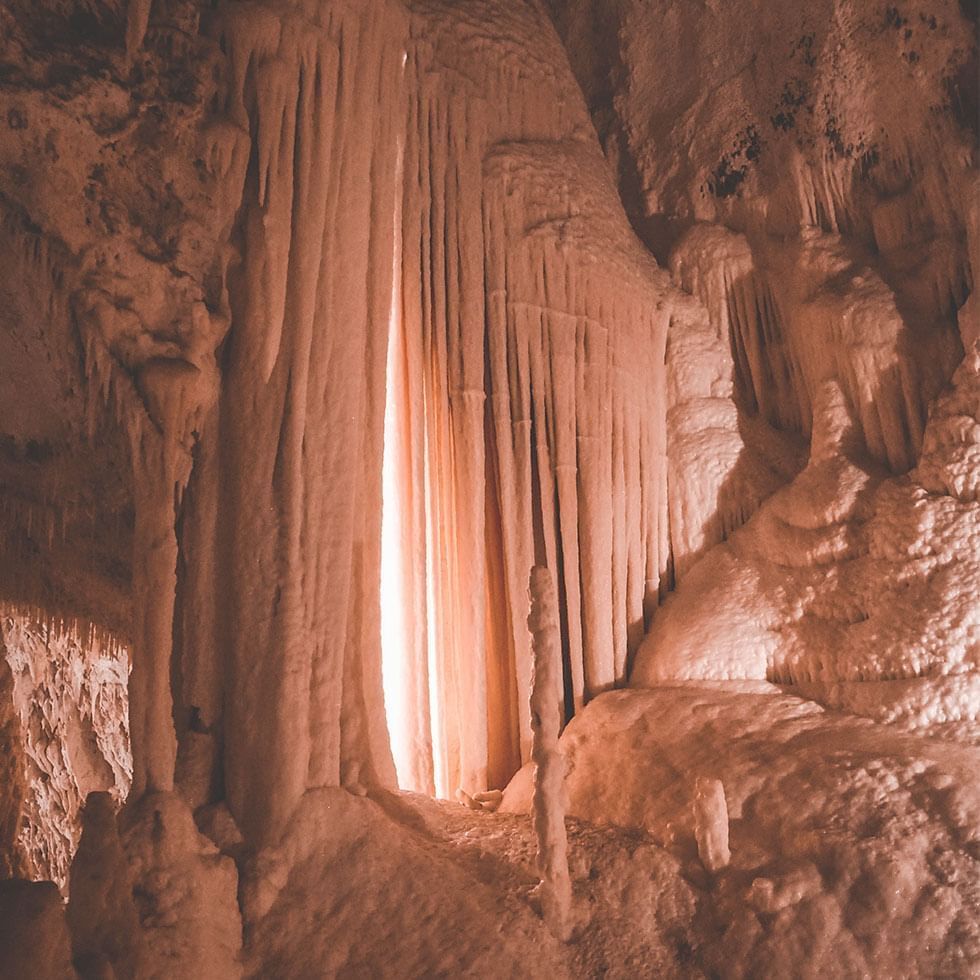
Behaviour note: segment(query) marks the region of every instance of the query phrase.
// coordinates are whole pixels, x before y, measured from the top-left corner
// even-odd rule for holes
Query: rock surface
[[[14,828],[16,867],[35,879],[51,879],[65,891],[71,862],[81,833],[80,810],[89,793],[107,792],[118,807],[129,793],[132,765],[128,726],[127,695],[128,660],[125,652],[109,634],[100,636],[94,631],[82,635],[51,622],[43,623],[10,609],[0,611],[0,649],[12,683],[0,696],[10,718],[6,730],[12,750],[5,758],[12,778],[4,781],[3,798],[12,811],[7,825]]]
[[[974,912],[980,896],[980,794],[974,775],[979,749],[906,733],[894,727],[831,712],[764,682],[704,683],[607,693],[593,702],[566,729],[561,744],[568,763],[569,814],[591,822],[642,829],[655,841],[700,864],[694,803],[699,779],[722,780],[730,822],[730,864],[716,873],[709,909],[724,937],[707,961],[722,977],[778,976],[799,971],[811,976],[912,975],[970,976],[980,962],[980,933]],[[515,782],[505,795],[502,812],[527,812],[531,801],[525,784]],[[798,960],[800,949],[807,949],[806,965]]]
[[[64,921],[51,889],[15,880],[33,874],[69,884],[74,967],[85,976],[526,975],[618,976],[969,975],[977,972],[977,806],[980,391],[975,11],[953,0],[816,0],[815,4],[652,0],[5,0],[0,20],[0,628],[9,674],[0,670],[0,731],[6,751],[0,799],[0,871],[27,911],[7,925],[46,946],[37,970],[66,971]],[[526,586],[533,565],[555,583],[548,645],[564,736],[572,819],[563,821],[559,770],[552,766],[542,840],[562,867],[560,945],[541,922],[532,825],[524,811],[535,717]],[[393,793],[396,783],[466,807]],[[23,968],[27,938],[4,949]]]

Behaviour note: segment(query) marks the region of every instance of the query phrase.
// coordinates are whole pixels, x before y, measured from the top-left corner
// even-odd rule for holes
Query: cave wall
[[[67,888],[70,865],[80,838],[80,811],[89,792],[105,792],[118,807],[128,794],[132,772],[128,725],[127,684],[129,668],[127,652],[112,635],[92,630],[79,636],[71,623],[43,619],[8,606],[0,610],[0,650],[4,679],[0,696],[4,719],[3,733],[6,749],[3,856],[7,876],[54,881],[63,892]]]
[[[972,288],[978,259],[976,167],[976,21],[970,6],[954,3],[854,3],[838,0],[816,5],[687,5],[555,0],[549,5],[635,229],[677,283],[705,303],[718,340],[713,350],[688,327],[667,340],[679,356],[670,409],[672,533],[674,572],[682,576],[701,555],[747,519],[770,491],[794,472],[793,451],[759,425],[809,441],[815,402],[824,383],[835,378],[842,386],[868,453],[897,474],[913,468],[920,453],[928,408],[976,337],[978,317]],[[710,440],[716,460],[711,466],[689,450]]]
[[[758,9],[760,28],[714,5],[552,3],[555,29],[541,6],[521,3],[230,3],[222,10],[175,0],[161,4],[4,6],[3,246],[23,282],[4,283],[20,370],[4,373],[3,495],[11,597],[112,627],[133,645],[130,695],[135,797],[180,788],[195,807],[225,801],[251,843],[278,840],[303,794],[313,787],[392,785],[395,773],[384,720],[378,596],[386,371],[394,363],[401,416],[395,450],[406,506],[407,655],[417,691],[408,765],[414,785],[447,795],[502,783],[529,755],[526,572],[538,561],[554,569],[561,598],[566,718],[596,694],[624,682],[662,594],[802,471],[833,381],[831,419],[848,418],[874,473],[900,477],[920,460],[929,406],[977,335],[972,287],[977,231],[969,110],[970,25],[955,4]],[[23,413],[30,400],[58,411]],[[870,78],[863,60],[887,66]]]

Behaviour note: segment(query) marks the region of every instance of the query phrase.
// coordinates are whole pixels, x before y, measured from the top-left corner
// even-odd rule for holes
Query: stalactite
[[[542,361],[530,357],[528,376],[516,382],[546,396],[530,406],[539,442],[535,468],[521,460],[522,442],[513,458],[525,476],[524,486],[540,485],[542,556],[554,561],[557,551],[556,534],[570,572],[565,586],[582,598],[568,607],[571,664],[582,662],[581,682],[573,669],[573,695],[578,701],[612,683],[624,673],[627,650],[626,618],[642,619],[644,573],[636,568],[637,553],[630,554],[626,541],[643,539],[641,523],[655,520],[649,510],[640,514],[627,496],[625,468],[640,457],[640,434],[631,424],[642,416],[633,398],[644,386],[632,375],[653,367],[648,391],[653,394],[663,382],[656,378],[656,320],[651,325],[651,361],[620,362],[626,339],[609,325],[628,322],[629,314],[599,305],[590,310],[589,298],[597,293],[586,275],[580,281],[564,250],[552,252],[542,225],[528,251],[531,262],[539,248],[544,252],[549,283],[567,283],[585,301],[582,315],[564,311],[576,300],[567,294],[548,295],[542,312],[532,311],[545,324],[541,332],[559,364],[568,364],[568,388],[541,368]],[[501,200],[509,200],[502,221],[504,229],[520,227],[519,209],[535,212],[536,200],[521,191],[522,178],[526,183],[543,156],[532,152],[523,158],[515,154],[508,174],[501,152]],[[501,317],[490,324],[520,351],[529,329],[522,304],[514,304],[513,312],[504,307]],[[520,249],[516,239],[504,240],[509,269],[504,274],[516,299],[520,294]],[[552,466],[558,482],[558,516],[552,511]],[[525,533],[526,549],[536,548],[534,524]],[[594,400],[599,391],[609,391],[608,403],[600,407]],[[627,596],[626,582],[633,580],[632,595]],[[625,531],[631,517],[634,521],[632,534]],[[592,251],[583,241],[582,256]],[[498,454],[507,448],[498,440]],[[504,456],[501,466],[513,465]]]
[[[719,334],[730,338],[735,368],[736,392],[744,407],[777,427],[810,435],[813,395],[823,380],[839,377],[855,409],[869,452],[898,473],[912,467],[920,449],[925,407],[956,364],[957,346],[947,322],[927,331],[898,309],[911,286],[896,297],[870,258],[862,263],[838,236],[809,231],[790,249],[760,242],[751,247],[746,238],[716,226],[697,226],[676,246],[671,262],[677,281],[700,298]],[[929,300],[927,316],[935,318],[951,305],[945,298],[963,275],[941,272],[943,301]],[[937,294],[927,274],[926,287]]]
[[[675,582],[680,581],[706,551],[740,526],[766,497],[801,467],[790,441],[767,424],[796,418],[791,365],[782,354],[784,339],[772,296],[755,272],[748,242],[714,226],[697,225],[677,244],[670,258],[675,282],[700,302],[673,302],[667,344],[668,407],[667,411],[670,549]]]
[[[572,91],[563,52],[540,11],[521,7],[501,26],[489,6],[449,19],[437,4],[413,8],[406,39],[387,4],[374,4],[358,14],[330,5],[314,20],[281,17],[264,4],[228,9],[224,31],[233,81],[226,108],[232,126],[220,158],[243,159],[236,134],[247,130],[254,146],[239,228],[243,269],[232,274],[233,328],[222,399],[203,436],[226,446],[219,457],[204,444],[184,514],[186,562],[180,579],[186,671],[178,718],[195,707],[223,731],[225,788],[232,810],[252,837],[275,835],[305,787],[391,778],[374,711],[380,701],[377,594],[383,391],[389,333],[400,379],[389,383],[389,397],[400,399],[396,465],[404,491],[402,544],[414,557],[399,569],[406,606],[408,674],[412,676],[414,784],[450,796],[458,786],[472,797],[488,788],[490,767],[505,777],[530,756],[530,651],[522,614],[528,566],[543,560],[559,572],[567,712],[623,681],[670,564],[666,488],[664,349],[671,287],[631,234],[580,102],[554,93]],[[230,602],[209,613],[189,592],[213,568]],[[497,40],[480,89],[459,66],[487,57],[489,34]],[[361,422],[360,453],[341,435],[352,418]],[[399,86],[406,94],[403,118],[389,111]],[[537,51],[529,78],[525,51]],[[200,650],[214,636],[216,653]]]
[[[143,328],[135,311],[103,290],[95,277],[72,296],[76,318],[84,345],[92,435],[106,409],[114,413],[120,428],[128,434],[134,489],[135,518],[132,579],[134,656],[130,687],[130,713],[134,763],[132,790],[135,800],[147,791],[171,791],[177,752],[171,680],[178,546],[176,536],[177,509],[191,472],[193,443],[211,404],[216,400],[218,383],[214,352],[228,323],[225,318],[209,312],[200,301],[190,307],[191,322],[185,347],[156,338],[133,358],[126,341]]]

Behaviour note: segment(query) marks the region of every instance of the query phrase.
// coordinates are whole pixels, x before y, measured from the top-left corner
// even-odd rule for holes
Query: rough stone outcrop
[[[112,636],[92,632],[80,634],[52,621],[43,622],[10,608],[0,610],[0,668],[11,682],[0,689],[0,704],[9,719],[4,729],[10,751],[4,755],[9,777],[4,779],[1,798],[8,811],[4,823],[14,841],[13,870],[34,878],[54,880],[63,891],[67,887],[69,868],[81,832],[79,812],[89,792],[104,792],[111,796],[117,808],[129,793],[132,762],[128,726],[127,691],[128,657]]]

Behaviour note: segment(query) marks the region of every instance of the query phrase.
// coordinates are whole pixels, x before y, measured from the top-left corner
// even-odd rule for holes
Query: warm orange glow
[[[401,333],[400,254],[401,223],[399,210],[395,209],[393,271],[386,376],[386,396],[382,485],[383,502],[382,517],[381,596],[382,680],[389,735],[399,786],[404,789],[417,789],[411,783],[411,757],[412,721],[406,672],[410,669],[410,636],[406,618],[407,600],[402,544],[405,539],[402,484],[404,474],[399,473],[398,442],[403,408],[395,381],[402,353]]]

